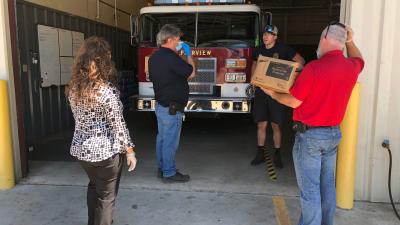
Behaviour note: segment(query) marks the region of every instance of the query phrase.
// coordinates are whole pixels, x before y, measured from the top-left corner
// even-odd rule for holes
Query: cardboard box
[[[284,93],[288,93],[294,82],[298,74],[298,71],[301,65],[299,63],[295,62],[277,59],[263,56],[259,55],[257,62],[256,68],[252,77],[251,84],[260,87],[271,89],[278,92]]]

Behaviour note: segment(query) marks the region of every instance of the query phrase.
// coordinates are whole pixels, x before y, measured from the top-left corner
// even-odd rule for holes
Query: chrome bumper
[[[239,98],[231,99],[223,98],[225,99],[219,98],[190,98],[186,107],[185,108],[185,112],[202,112],[225,113],[251,113],[251,99]],[[136,99],[137,103],[137,111],[154,111],[156,102],[154,98],[150,97],[139,97]]]

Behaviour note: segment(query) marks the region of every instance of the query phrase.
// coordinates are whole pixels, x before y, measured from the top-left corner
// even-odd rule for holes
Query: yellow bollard
[[[357,153],[356,150],[357,146],[358,130],[358,115],[359,111],[360,89],[360,85],[361,84],[357,83],[353,90],[349,101],[344,119],[341,124],[342,139],[339,145],[337,157],[336,174],[336,198],[337,207],[344,209],[352,209],[354,205],[354,197],[355,169]]]
[[[0,189],[10,189],[15,186],[15,182],[13,161],[12,146],[12,141],[10,119],[9,104],[7,86],[7,82],[3,80],[0,80],[0,144]]]

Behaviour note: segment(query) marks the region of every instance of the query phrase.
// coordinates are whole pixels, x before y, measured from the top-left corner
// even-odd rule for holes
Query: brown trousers
[[[88,175],[90,181],[88,185],[87,192],[88,221],[88,225],[112,225],[113,213],[115,205],[115,201],[118,191],[122,168],[122,157],[119,153],[110,158],[99,162],[92,162],[80,161],[80,163]]]

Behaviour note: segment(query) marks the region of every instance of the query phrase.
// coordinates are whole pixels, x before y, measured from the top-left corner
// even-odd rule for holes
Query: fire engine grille
[[[201,71],[197,70],[197,76],[190,82],[203,83],[215,83],[215,79],[214,76],[215,72],[213,71]]]
[[[201,94],[212,94],[213,90],[213,85],[205,84],[197,84],[199,83],[194,84],[190,83],[189,86],[190,93]]]
[[[216,58],[197,58],[196,63],[196,72],[197,76],[189,82],[190,90],[190,94],[203,95],[208,95],[213,94],[213,86],[215,85],[216,81]]]
[[[215,58],[198,58],[197,61],[196,66],[201,69],[206,70],[214,70],[215,68]]]

